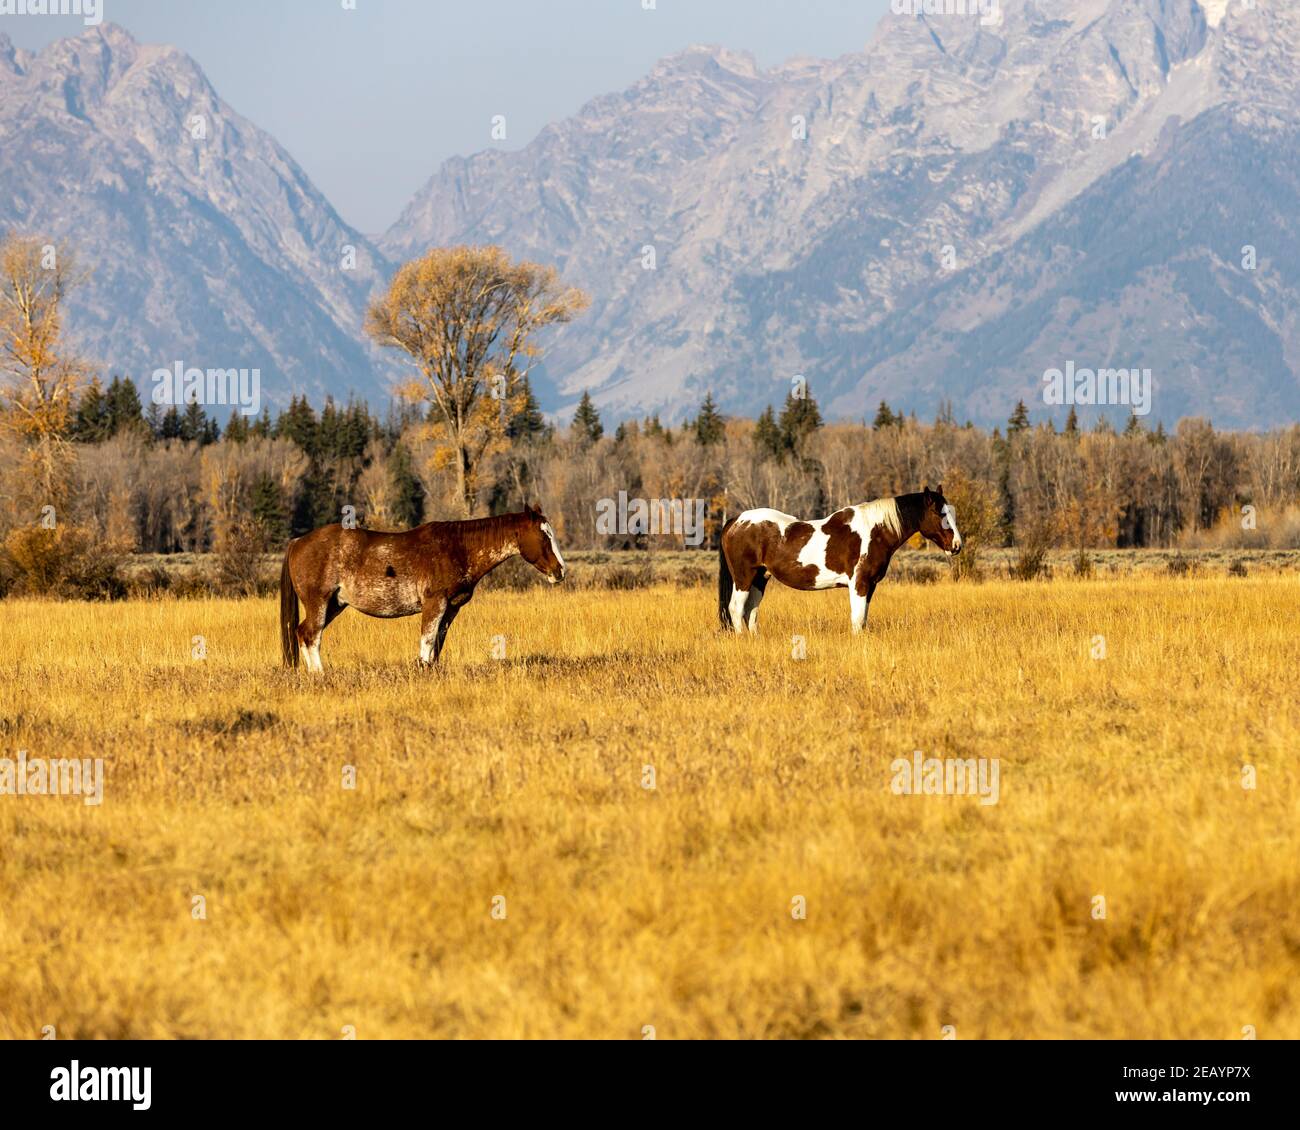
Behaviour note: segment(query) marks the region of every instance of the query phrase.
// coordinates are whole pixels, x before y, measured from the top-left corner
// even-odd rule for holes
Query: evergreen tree
[[[584,391],[571,426],[571,431],[576,438],[588,443],[594,443],[602,437],[604,429],[588,391]]]
[[[425,492],[422,484],[414,472],[413,462],[409,450],[404,444],[399,443],[394,447],[390,460],[390,472],[394,487],[394,501],[393,508],[394,520],[403,528],[412,528],[421,524],[423,519]]]
[[[390,446],[398,442],[409,427],[423,419],[420,404],[407,399],[400,399],[389,402],[383,433]]]
[[[1065,435],[1073,437],[1079,435],[1079,423],[1077,413],[1074,406],[1071,406],[1067,419],[1064,431]]]
[[[718,413],[710,391],[706,396],[694,425],[696,440],[701,446],[709,446],[722,443],[725,437],[725,426],[723,417]]]
[[[1130,437],[1144,434],[1144,429],[1139,418],[1135,413],[1131,413],[1124,431],[1124,435]]]
[[[896,417],[886,401],[882,399],[879,406],[873,422],[873,429],[878,430],[898,424],[902,422],[901,418]]]
[[[78,404],[73,427],[73,436],[77,441],[85,443],[99,443],[109,438],[112,433],[110,410],[108,400],[97,377],[84,390]]]
[[[288,533],[287,510],[279,483],[269,474],[264,473],[255,481],[252,498],[252,517],[261,529],[266,538],[268,544],[274,545],[286,540]]]
[[[166,440],[181,438],[182,429],[181,418],[177,406],[173,404],[169,406],[162,418],[158,433],[160,437]]]
[[[550,430],[542,413],[538,402],[533,392],[529,378],[525,376],[522,382],[521,395],[519,407],[511,416],[507,423],[507,434],[510,439],[530,441],[544,439]]]
[[[112,436],[129,431],[141,431],[143,422],[143,408],[136,385],[132,380],[120,377],[114,377],[108,390],[107,401]]]
[[[313,458],[308,470],[303,478],[299,492],[293,502],[291,524],[291,536],[299,536],[319,527],[340,521],[340,504],[335,478],[331,470],[322,466]]]
[[[802,397],[796,397],[792,390],[788,395],[778,422],[785,448],[793,452],[800,451],[804,442],[811,434],[822,426],[822,419],[815,401],[809,393]]]
[[[315,435],[315,453],[325,460],[334,462],[342,453],[342,421],[332,398],[327,396],[319,420]]]
[[[762,456],[779,460],[784,457],[785,447],[781,431],[776,422],[772,406],[768,405],[760,415],[754,428],[753,439],[755,447]]]
[[[1008,422],[1007,432],[1008,436],[1018,434],[1028,430],[1030,425],[1028,412],[1023,400],[1019,400]]]
[[[208,422],[205,411],[198,401],[194,400],[189,403],[181,417],[180,424],[180,439],[189,442],[193,441],[202,444],[207,442]]]
[[[281,414],[275,424],[275,434],[279,437],[287,438],[295,443],[309,456],[314,456],[318,449],[317,441],[318,427],[316,416],[310,404],[305,396],[301,398],[296,396],[291,399],[289,409]]]
[[[256,421],[248,430],[250,436],[266,439],[272,437],[274,430],[268,407],[263,407],[262,412]]]
[[[338,443],[340,456],[356,460],[363,458],[370,441],[378,436],[378,429],[372,420],[364,403],[350,400],[346,411],[342,416],[340,421]]]
[[[228,442],[237,443],[243,443],[248,439],[251,430],[246,417],[241,414],[237,408],[232,412],[225,430],[225,438]]]

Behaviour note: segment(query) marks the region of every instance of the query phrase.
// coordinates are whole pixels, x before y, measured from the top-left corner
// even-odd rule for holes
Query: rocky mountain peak
[[[445,162],[375,247],[347,227],[277,142],[227,107],[192,60],[106,24],[31,56],[0,39],[0,228],[47,231],[81,245],[98,270],[74,317],[104,361],[140,376],[160,357],[255,358],[271,376],[271,400],[298,391],[384,395],[384,371],[360,332],[365,299],[397,263],[436,245],[489,242],[552,265],[594,297],[591,310],[555,334],[536,385],[546,407],[566,415],[585,389],[613,416],[653,411],[680,418],[710,392],[725,410],[753,414],[784,397],[791,375],[804,374],[831,414],[861,416],[881,400],[924,413],[949,400],[960,418],[1003,421],[1018,398],[1033,400],[1046,367],[1118,358],[1153,369],[1161,418],[1201,411],[1228,425],[1300,416],[1296,203],[1300,193],[1300,6],[1285,0],[1001,0],[994,20],[927,2],[887,13],[869,41],[829,61],[803,58],[764,69],[748,53],[697,45],[665,58],[626,90],[600,95],[517,150],[499,148]],[[356,249],[355,268],[341,269],[343,247]]]
[[[0,49],[6,96],[0,102],[0,229],[35,233],[68,242],[91,272],[89,282],[73,295],[69,322],[90,358],[147,386],[152,370],[173,365],[260,368],[267,401],[286,401],[295,392],[357,391],[380,401],[387,385],[361,331],[365,300],[387,271],[381,255],[343,222],[281,146],[223,102],[194,60],[172,47],[141,44],[119,26],[105,23],[25,57]],[[343,265],[347,246],[355,250],[355,264]]]

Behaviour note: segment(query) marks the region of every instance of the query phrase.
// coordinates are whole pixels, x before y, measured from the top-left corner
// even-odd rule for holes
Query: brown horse
[[[370,616],[392,619],[421,613],[420,664],[427,666],[437,662],[452,620],[472,597],[476,584],[495,567],[518,553],[553,584],[563,579],[566,570],[551,526],[539,509],[531,506],[524,512],[474,520],[430,523],[406,532],[387,533],[329,525],[290,542],[281,571],[281,633],[284,665],[297,668],[301,652],[309,672],[322,672],[319,648],[321,632],[349,605]],[[304,613],[299,623],[299,601]]]
[[[850,588],[851,627],[855,634],[865,629],[869,602],[895,551],[918,531],[952,556],[960,552],[961,540],[954,507],[944,499],[942,485],[935,491],[928,490],[848,507],[822,520],[802,520],[772,509],[747,510],[725,526],[721,540],[719,587],[719,615],[724,629],[757,633],[756,615],[768,580],[773,576],[787,586],[805,591],[842,587]]]

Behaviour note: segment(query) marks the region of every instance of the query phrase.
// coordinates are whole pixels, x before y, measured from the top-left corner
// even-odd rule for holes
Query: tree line
[[[1208,538],[1248,545],[1290,546],[1300,542],[1300,427],[1257,433],[1220,433],[1207,420],[1184,419],[1169,433],[1132,416],[1118,432],[1106,419],[1085,430],[1076,418],[1035,420],[1022,402],[992,431],[957,422],[949,405],[927,423],[881,403],[870,423],[826,422],[809,387],[795,384],[780,405],[765,405],[752,419],[723,415],[709,393],[689,419],[667,426],[656,415],[608,426],[588,393],[565,423],[547,419],[533,392],[529,374],[541,355],[540,336],[580,314],[589,300],[545,266],[511,260],[496,247],[437,248],[403,266],[367,313],[366,331],[407,363],[411,378],[382,418],[362,402],[310,404],[304,396],[252,419],[234,411],[223,424],[200,402],[146,406],[133,379],[118,374],[105,386],[62,338],[66,294],[83,278],[72,250],[12,235],[0,243],[0,591],[16,577],[37,590],[71,561],[91,575],[115,553],[215,552],[232,561],[252,559],[311,529],[338,520],[388,530],[542,504],[567,547],[583,549],[672,545],[672,536],[597,532],[596,505],[621,493],[649,500],[705,500],[711,544],[728,516],[758,505],[816,517],[848,504],[942,483],[958,511],[967,546],[1018,546],[1024,549],[1171,546]],[[977,554],[966,552],[961,568],[973,569]]]
[[[1233,529],[1241,544],[1289,545],[1291,512],[1300,496],[1300,427],[1257,433],[1218,432],[1207,420],[1185,419],[1172,432],[1148,428],[1134,415],[1120,431],[1104,420],[1085,430],[1072,411],[1061,426],[1048,418],[1035,422],[1022,402],[1000,429],[955,424],[947,411],[927,423],[881,404],[871,423],[827,423],[810,391],[748,419],[724,416],[708,394],[696,412],[673,427],[653,415],[608,426],[587,394],[566,426],[549,422],[527,384],[502,429],[506,442],[473,465],[479,513],[501,513],[537,501],[551,514],[568,547],[590,549],[671,544],[639,535],[598,535],[594,504],[621,492],[649,499],[705,498],[714,533],[727,516],[753,506],[772,506],[801,515],[823,515],[842,505],[944,483],[964,523],[991,546],[1038,544],[1076,548],[1173,546],[1206,531]],[[235,411],[222,428],[196,404],[178,415],[191,423],[182,434],[144,409],[131,381],[118,377],[105,391],[92,381],[78,403],[70,436],[77,447],[77,514],[102,531],[114,530],[141,552],[208,552],[230,522],[252,520],[269,546],[346,517],[376,528],[401,528],[462,515],[462,481],[445,455],[436,420],[418,405],[398,404],[380,418],[360,401],[314,409],[305,397],[251,420]]]

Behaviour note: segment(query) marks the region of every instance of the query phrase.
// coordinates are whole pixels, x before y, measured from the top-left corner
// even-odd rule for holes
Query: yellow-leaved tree
[[[514,262],[500,247],[461,246],[435,249],[399,268],[386,294],[370,305],[365,329],[377,343],[404,351],[422,375],[401,390],[409,398],[430,402],[440,465],[453,468],[459,504],[465,517],[471,516],[479,503],[479,469],[488,458],[508,445],[507,428],[510,417],[524,405],[524,379],[541,354],[536,335],[548,326],[566,323],[590,304],[586,294],[561,282],[554,268],[525,261]]]
[[[76,395],[88,368],[62,341],[64,299],[80,278],[70,251],[37,238],[8,235],[0,245],[0,443],[21,452],[20,458],[0,467],[0,497],[5,500],[0,519],[0,592],[13,588],[30,593],[56,592],[81,597],[120,595],[124,588],[117,574],[117,555],[122,546],[67,516],[73,505],[75,454],[69,435]]]
[[[86,372],[85,364],[65,350],[61,342],[63,301],[78,278],[71,253],[67,249],[30,237],[10,235],[0,242],[0,422],[20,437],[29,459],[27,483],[45,504],[59,506],[65,502],[70,481],[72,458],[67,437],[76,391]]]

